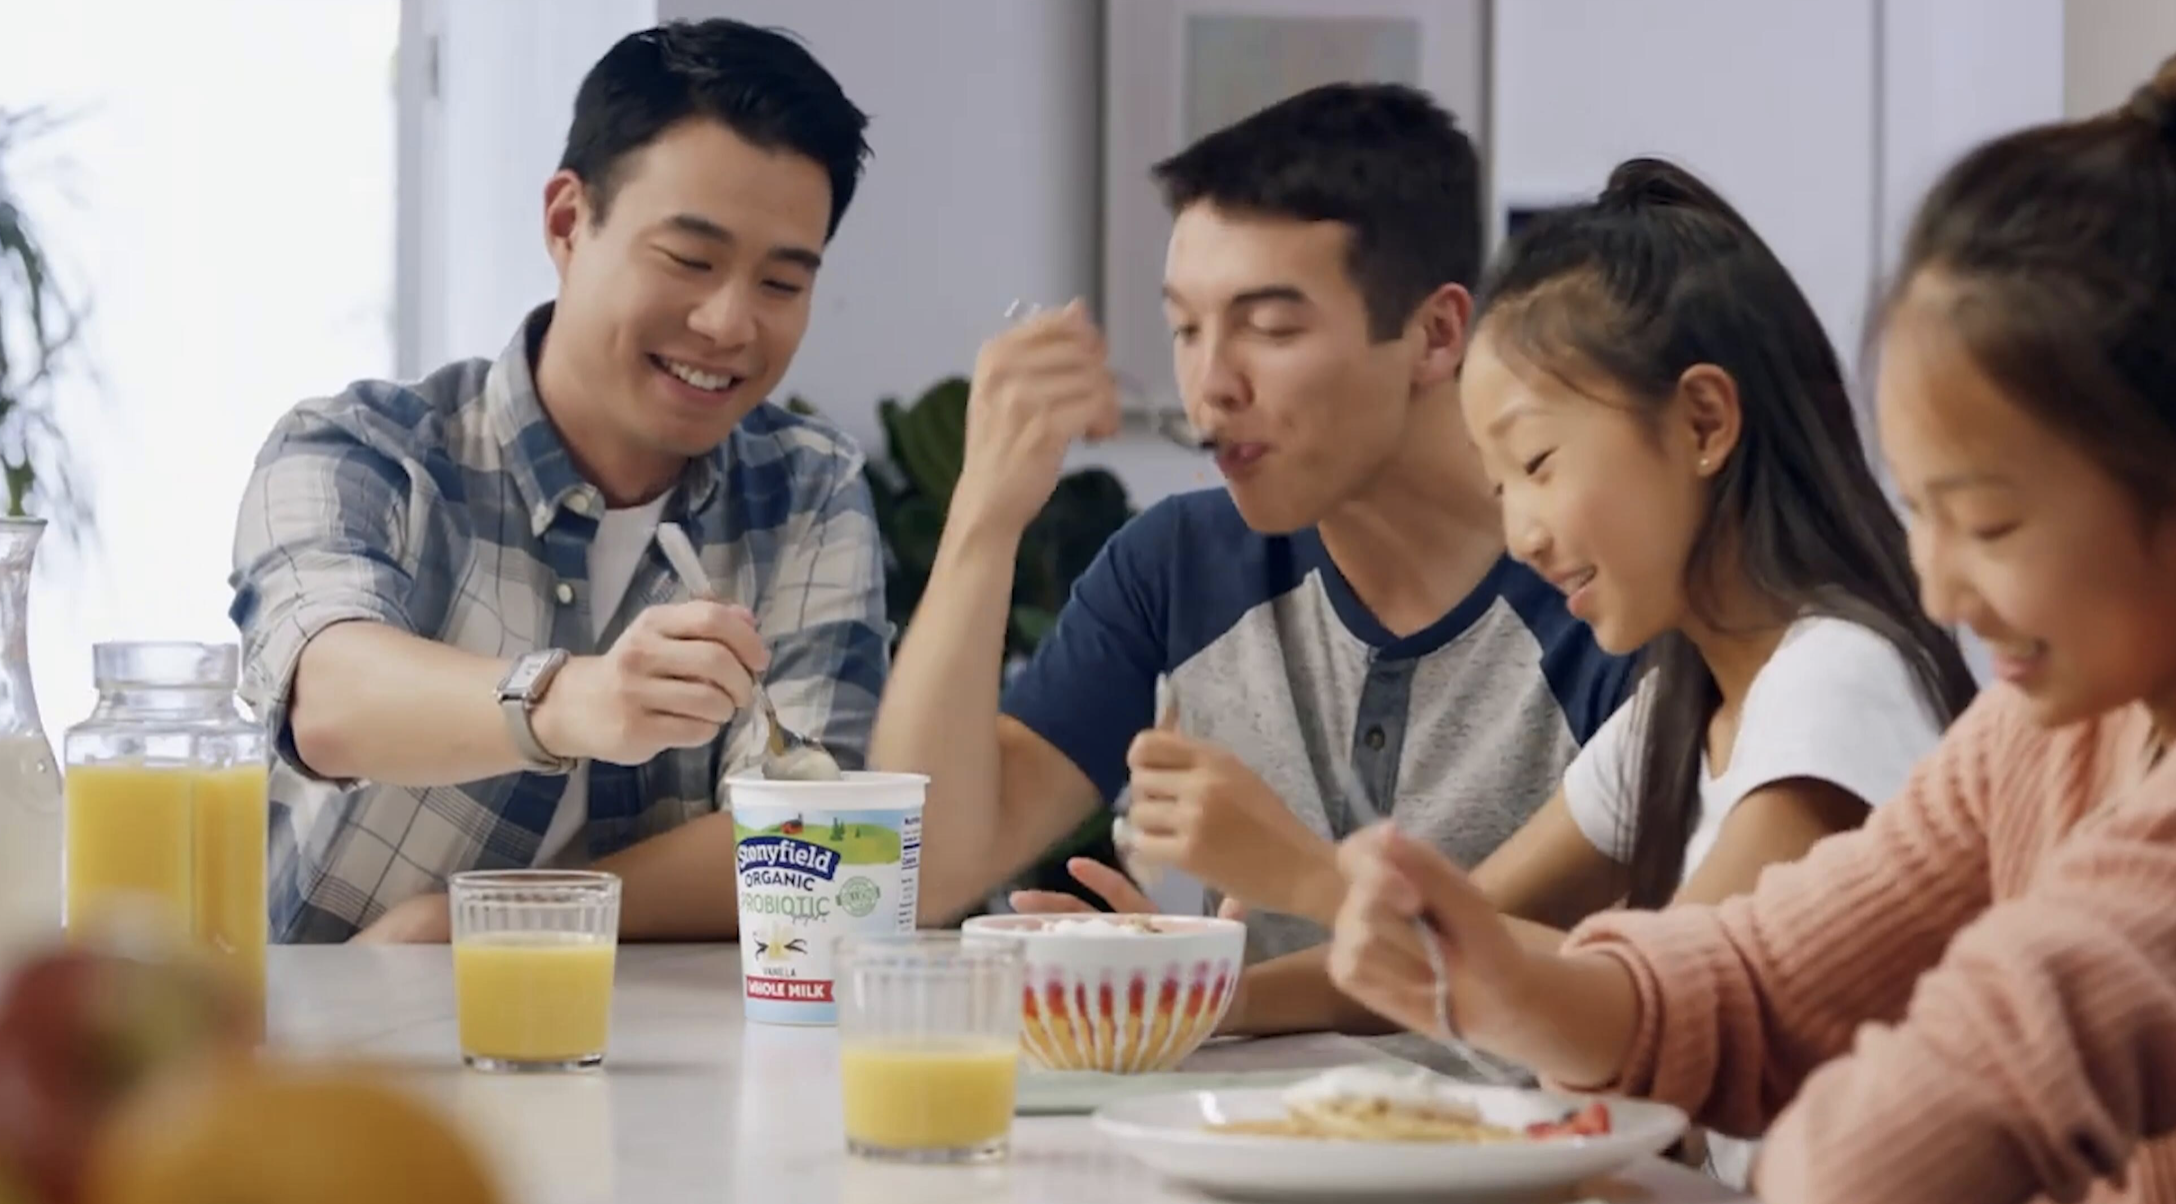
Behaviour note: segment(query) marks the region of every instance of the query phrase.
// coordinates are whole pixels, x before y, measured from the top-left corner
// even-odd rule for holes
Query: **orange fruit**
[[[212,1073],[160,1084],[129,1104],[98,1137],[86,1173],[85,1204],[466,1204],[499,1204],[501,1198],[479,1155],[453,1126],[430,1108],[361,1071],[333,1066],[304,1067],[259,1063],[230,1065]]]
[[[249,1048],[253,1030],[221,981],[196,961],[149,950],[146,960],[81,948],[55,948],[28,957],[0,985],[0,1162],[37,1200],[71,1202],[77,1198],[88,1143],[112,1111],[133,1095],[140,1085],[195,1062],[236,1056]]]

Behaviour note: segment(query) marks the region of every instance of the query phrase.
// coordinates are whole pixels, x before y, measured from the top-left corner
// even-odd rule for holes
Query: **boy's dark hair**
[[[1904,530],[1869,466],[1837,355],[1809,302],[1768,246],[1734,209],[1697,178],[1666,162],[1636,158],[1617,167],[1597,200],[1542,215],[1513,238],[1484,280],[1474,323],[1507,352],[1576,387],[1601,379],[1624,391],[1643,417],[1669,403],[1685,370],[1706,363],[1729,373],[1740,397],[1742,436],[1710,485],[1708,503],[1686,565],[1684,583],[1692,613],[1711,624],[1726,572],[1789,615],[1822,614],[1862,625],[1888,639],[1910,667],[1926,704],[1947,725],[1977,691],[1954,639],[1920,608]],[[1629,791],[1629,903],[1641,907],[1664,906],[1679,887],[1698,808],[1705,733],[1719,699],[1712,676],[1691,641],[1673,630],[1644,650],[1652,695],[1638,702],[1645,741]]]
[[[1478,159],[1471,141],[1427,94],[1403,85],[1338,83],[1302,92],[1209,135],[1151,169],[1173,214],[1200,202],[1241,213],[1341,223],[1351,229],[1347,268],[1367,307],[1371,336],[1379,340],[1395,338],[1423,300],[1446,283],[1471,286],[1479,270],[1482,243]]]
[[[2125,486],[2148,517],[2176,513],[2176,56],[2123,107],[2092,119],[2031,128],[1985,143],[1949,169],[1925,199],[1912,225],[1884,315],[1914,279],[1927,272],[1955,286],[1948,319],[1970,358],[2011,400],[2082,451]]]
[[[579,87],[560,169],[574,172],[586,185],[596,222],[605,219],[625,160],[682,120],[702,118],[718,121],[754,147],[800,154],[822,166],[830,179],[831,205],[827,237],[835,234],[855,191],[869,148],[864,138],[868,117],[847,99],[835,78],[789,33],[717,17],[696,22],[673,22],[623,37],[590,69]]]

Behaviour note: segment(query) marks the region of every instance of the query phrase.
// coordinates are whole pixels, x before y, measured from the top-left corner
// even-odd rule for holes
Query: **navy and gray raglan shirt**
[[[1629,693],[1633,662],[1603,652],[1554,587],[1506,556],[1456,608],[1422,631],[1401,637],[1385,629],[1353,593],[1312,529],[1279,536],[1251,531],[1224,489],[1179,494],[1150,508],[1114,536],[1076,586],[1053,631],[1007,686],[1003,709],[1066,754],[1114,802],[1126,786],[1128,744],[1156,721],[1161,681],[1178,707],[1180,729],[1229,749],[1315,831],[1336,840],[1358,827],[1339,780],[1365,787],[1373,807],[1470,868],[1499,846],[1552,795],[1571,759]],[[1324,940],[1320,927],[1293,917],[1249,916],[1249,959],[1280,955]]]

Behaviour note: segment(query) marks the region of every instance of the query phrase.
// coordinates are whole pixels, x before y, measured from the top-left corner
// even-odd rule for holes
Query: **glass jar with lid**
[[[91,717],[69,729],[64,739],[67,924],[77,933],[117,910],[158,910],[225,968],[261,1016],[268,921],[265,879],[268,817],[268,740],[262,726],[243,714],[236,693],[240,657],[236,645],[180,642],[115,642],[93,647],[94,675],[99,698]]]

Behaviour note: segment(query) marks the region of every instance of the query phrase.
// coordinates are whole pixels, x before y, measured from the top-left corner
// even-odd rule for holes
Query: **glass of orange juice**
[[[489,1071],[551,1071],[587,1069],[602,1065],[608,1041],[621,880],[610,873],[537,870],[460,872],[449,880],[457,1024],[463,1060],[471,1067]]]
[[[850,1153],[873,1159],[925,1163],[969,1163],[1001,1160],[1007,1152],[1014,1108],[1025,948],[1011,938],[946,931],[892,934],[849,934],[839,939],[834,960],[845,1132]]]

